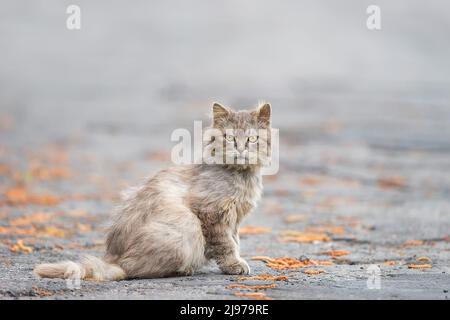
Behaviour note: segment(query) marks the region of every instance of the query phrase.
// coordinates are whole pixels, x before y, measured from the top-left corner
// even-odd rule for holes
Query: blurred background
[[[280,173],[266,179],[265,197],[252,222],[276,228],[281,222],[280,217],[292,214],[306,214],[312,223],[345,215],[362,219],[374,228],[357,230],[358,237],[375,243],[441,239],[448,234],[450,205],[450,40],[450,4],[446,1],[390,0],[300,1],[147,1],[15,0],[1,2],[0,8],[0,150],[3,226],[12,217],[28,212],[16,207],[30,201],[7,191],[18,186],[22,192],[56,195],[60,200],[57,209],[64,211],[82,208],[96,216],[108,215],[121,187],[135,184],[142,178],[170,164],[171,134],[175,128],[193,129],[194,120],[208,120],[212,101],[217,101],[238,109],[251,107],[263,98],[273,106],[273,126],[280,129]],[[381,8],[381,30],[373,31],[366,29],[367,7],[373,3]],[[81,8],[81,30],[68,30],[66,8],[73,3]],[[95,232],[76,239],[102,238]],[[35,210],[36,199],[27,210]],[[91,195],[76,198],[74,194]]]

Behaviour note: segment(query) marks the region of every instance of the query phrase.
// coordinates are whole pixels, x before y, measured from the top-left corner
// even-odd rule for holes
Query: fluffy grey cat
[[[239,226],[243,218],[254,208],[261,195],[262,189],[261,167],[270,161],[270,153],[260,148],[264,143],[270,151],[270,138],[271,106],[266,103],[260,104],[256,109],[249,111],[234,111],[214,102],[212,128],[221,133],[209,141],[207,145],[223,146],[226,151],[221,153],[218,148],[213,150],[211,156],[223,156],[223,159],[241,160],[240,164],[227,161],[222,164],[197,164],[177,166],[159,172],[142,185],[127,192],[118,210],[116,219],[108,231],[106,243],[106,255],[101,259],[87,255],[79,262],[66,261],[52,264],[42,264],[35,267],[34,272],[41,277],[58,278],[76,278],[99,280],[117,280],[133,278],[152,278],[179,275],[190,275],[201,267],[209,260],[215,260],[222,271],[227,274],[249,274],[250,269],[246,261],[239,256]],[[255,162],[250,161],[250,149],[257,149]]]

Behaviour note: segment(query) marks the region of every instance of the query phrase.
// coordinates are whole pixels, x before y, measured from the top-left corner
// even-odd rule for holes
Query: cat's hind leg
[[[200,222],[196,216],[188,209],[178,207],[175,212],[172,206],[170,213],[160,214],[149,218],[149,221],[138,230],[133,236],[133,238],[124,254],[119,259],[118,264],[126,271],[128,276],[134,278],[151,278],[164,277],[183,274],[191,274],[204,265],[206,260],[204,255],[205,241],[203,236]]]

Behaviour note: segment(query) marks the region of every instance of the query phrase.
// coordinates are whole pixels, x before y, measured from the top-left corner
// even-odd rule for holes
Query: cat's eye
[[[258,136],[250,136],[249,135],[248,140],[250,143],[254,143],[258,140]]]
[[[233,135],[226,135],[225,138],[228,142],[233,142],[235,138]]]

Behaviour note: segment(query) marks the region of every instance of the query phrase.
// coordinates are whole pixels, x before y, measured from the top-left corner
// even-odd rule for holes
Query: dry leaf
[[[88,232],[90,232],[92,229],[92,227],[88,224],[77,223],[77,229],[78,231],[83,233]]]
[[[5,195],[9,204],[14,205],[23,205],[28,204],[45,205],[47,206],[52,205],[56,205],[60,203],[60,199],[55,196],[51,195],[43,195],[31,194],[23,187],[16,187],[10,189],[6,191]]]
[[[21,228],[13,226],[11,227],[4,227],[0,226],[0,234],[11,234],[25,236],[35,236],[39,237],[44,236],[57,237],[61,237],[61,238],[66,236],[66,232],[63,230],[53,226],[47,226],[43,228],[37,228],[33,226],[29,228]]]
[[[39,235],[54,237],[58,237],[62,238],[66,236],[66,232],[63,230],[53,226],[46,226],[44,230],[39,232]]]
[[[265,227],[247,226],[240,228],[239,233],[241,235],[253,235],[260,234],[269,233],[271,232],[271,228]]]
[[[45,297],[54,295],[54,293],[53,292],[42,289],[35,286],[34,285],[33,290],[38,296]]]
[[[417,261],[422,262],[431,262],[432,260],[428,257],[419,257],[415,260]]]
[[[306,217],[303,215],[290,215],[284,218],[284,222],[289,223],[294,223],[304,221],[306,220]]]
[[[267,297],[265,293],[261,292],[235,292],[234,295],[238,297],[247,297],[254,300],[273,300],[273,298]]]
[[[397,262],[395,261],[385,261],[383,264],[386,266],[393,266],[397,265]]]
[[[302,271],[304,273],[308,275],[317,275],[323,273],[325,273],[325,270],[319,269],[306,269]]]
[[[264,290],[277,287],[277,284],[273,283],[274,284],[260,285],[254,285],[236,284],[232,284],[226,287],[229,289],[234,289],[238,288],[239,289],[252,290],[256,291],[257,290]]]
[[[430,264],[409,264],[408,267],[410,269],[425,269],[432,268],[432,265]]]
[[[404,242],[402,246],[405,247],[421,246],[425,244],[426,243],[422,240],[409,240],[405,242]]]
[[[301,268],[308,266],[327,266],[334,265],[334,263],[330,261],[323,261],[313,260],[307,259],[309,260],[302,261],[292,258],[287,257],[281,258],[273,258],[262,256],[257,256],[250,258],[253,260],[257,260],[266,262],[266,266],[275,270],[289,270]]]
[[[335,235],[342,235],[346,232],[345,231],[344,227],[340,226],[330,225],[323,225],[319,226],[310,226],[306,228],[305,227],[305,232],[312,233],[325,233]]]
[[[42,223],[46,222],[51,219],[53,215],[52,214],[44,213],[33,213],[35,214],[28,215],[14,219],[10,221],[10,225],[15,226],[21,226],[28,225],[34,223]]]
[[[8,174],[12,171],[10,169],[7,165],[3,164],[0,164],[0,176],[3,176]]]
[[[286,230],[281,233],[282,237],[282,241],[289,242],[311,243],[312,242],[328,242],[332,239],[325,234],[326,233],[305,232],[290,230]]]
[[[16,188],[12,188],[6,191],[5,195],[7,199],[7,201],[11,204],[23,204],[28,202],[28,194],[25,188],[17,187]]]
[[[15,227],[6,227],[0,226],[0,234],[12,234],[26,236],[35,236],[37,233],[37,231],[35,227],[25,228],[27,229]]]
[[[46,180],[61,179],[68,178],[72,176],[72,174],[69,169],[62,167],[45,168],[40,166],[35,166],[31,171],[31,175],[35,178],[41,180]]]
[[[350,251],[342,250],[332,250],[334,251],[330,251],[324,252],[322,253],[330,256],[334,258],[334,257],[338,257],[348,255],[352,253]]]
[[[300,184],[305,185],[312,186],[316,186],[323,183],[324,182],[324,178],[319,176],[307,176],[300,179]]]
[[[24,244],[22,239],[19,239],[16,244],[10,247],[10,249],[12,252],[23,253],[27,253],[25,254],[31,253],[33,252],[33,248]]]
[[[67,211],[67,215],[73,217],[84,217],[88,216],[88,215],[87,211],[83,210],[72,210],[68,212]]]
[[[261,274],[261,275],[246,277],[240,277],[236,280],[241,281],[262,280],[263,281],[283,281],[288,280],[288,276],[275,276],[268,274]]]
[[[383,177],[379,178],[377,182],[379,187],[382,188],[386,189],[393,188],[403,188],[405,185],[405,178],[400,176],[392,176],[388,177]]]

